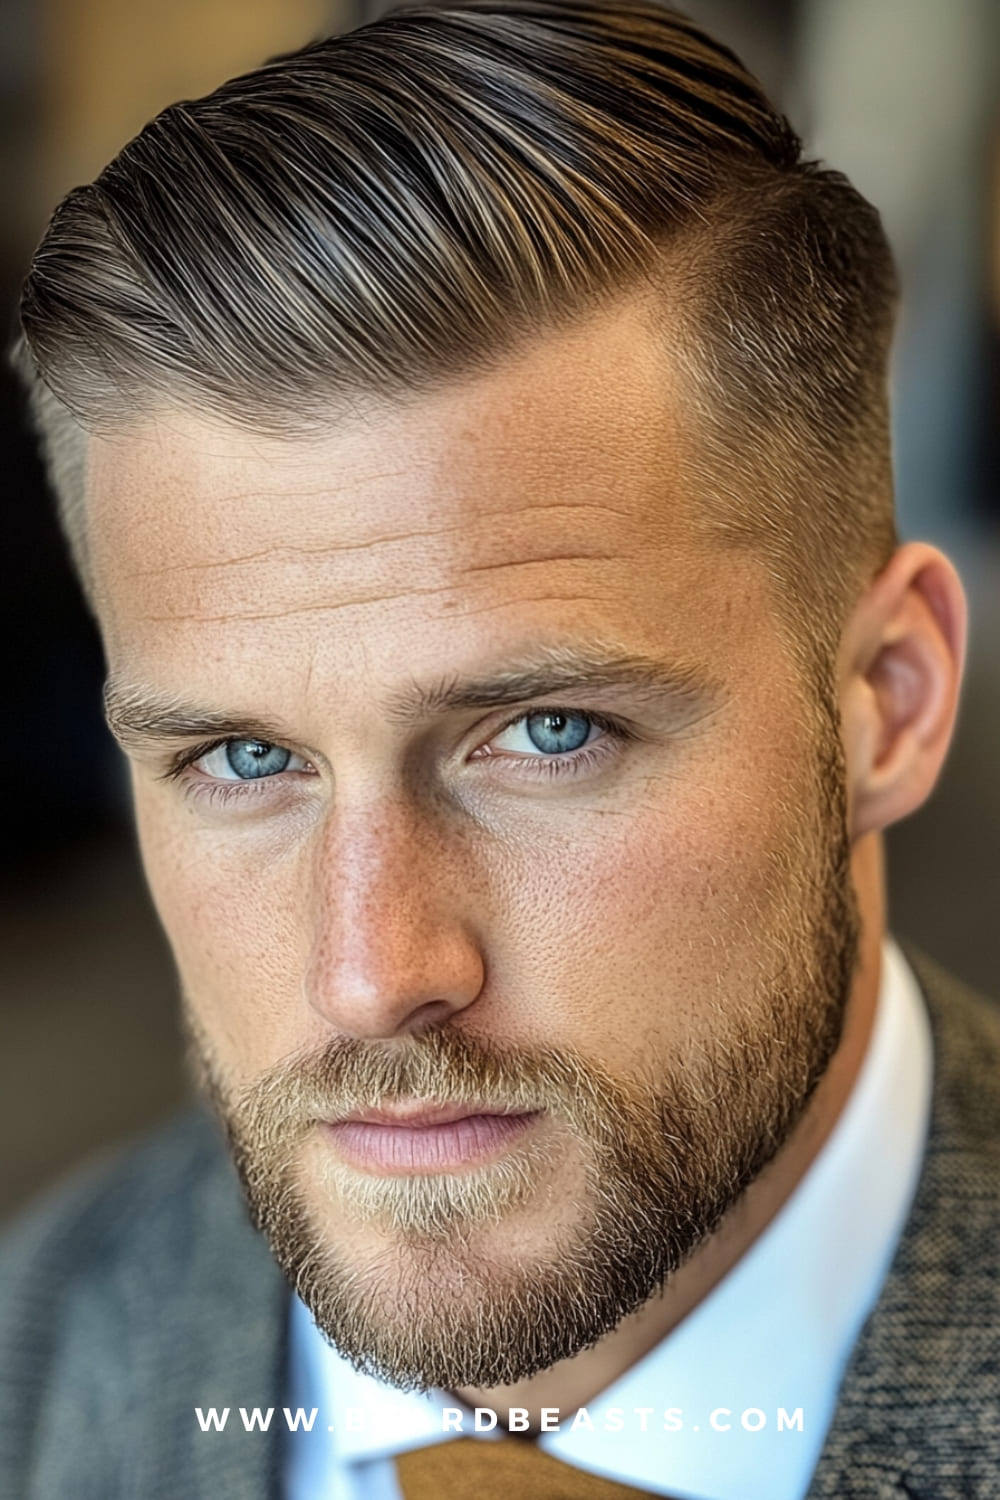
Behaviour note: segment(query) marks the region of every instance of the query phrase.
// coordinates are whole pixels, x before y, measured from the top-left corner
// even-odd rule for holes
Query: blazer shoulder
[[[147,1454],[151,1465],[171,1441],[173,1462],[193,1420],[187,1399],[200,1400],[199,1376],[214,1390],[217,1370],[253,1361],[255,1340],[268,1372],[279,1347],[283,1293],[281,1279],[262,1239],[252,1227],[220,1133],[205,1112],[193,1111],[136,1144],[75,1175],[17,1221],[0,1243],[0,1500],[28,1500],[71,1492],[80,1500],[117,1500],[131,1493],[162,1494],[160,1487],[138,1485],[134,1466]],[[249,1356],[238,1341],[252,1341]]]
[[[208,1192],[226,1191],[230,1173],[217,1131],[205,1112],[195,1108],[137,1141],[102,1154],[43,1195],[6,1228],[0,1240],[0,1307],[26,1278],[36,1287],[54,1276],[63,1288],[108,1275],[143,1251],[149,1238],[184,1239],[183,1219],[196,1212],[195,1204]],[[57,1290],[51,1284],[44,1289],[50,1297]]]

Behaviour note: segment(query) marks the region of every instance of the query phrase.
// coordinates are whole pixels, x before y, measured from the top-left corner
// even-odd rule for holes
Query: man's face
[[[275,440],[177,412],[92,445],[90,508],[95,573],[121,730],[131,756],[142,850],[155,899],[175,952],[201,1071],[228,1127],[256,1216],[323,1327],[357,1363],[404,1385],[507,1384],[578,1352],[647,1300],[781,1144],[836,1047],[857,941],[837,737],[803,685],[778,626],[773,588],[759,559],[723,550],[697,526],[697,440],[683,390],[640,308],[632,303],[552,338],[495,371],[395,406],[361,405],[318,437]]]

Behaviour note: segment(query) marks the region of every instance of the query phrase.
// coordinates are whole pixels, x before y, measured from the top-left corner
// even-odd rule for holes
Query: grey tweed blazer
[[[191,1114],[113,1164],[76,1181],[7,1236],[0,1266],[0,1500],[279,1500],[279,1431],[201,1433],[194,1407],[282,1407],[288,1293],[262,1240],[250,1229],[228,1160],[210,1121]],[[881,1296],[860,1337],[843,1381],[839,1407],[810,1489],[809,1500],[999,1500],[1000,1480],[1000,1009],[978,998],[927,961],[911,954],[928,1002],[935,1037],[936,1067],[929,1146],[914,1206]]]

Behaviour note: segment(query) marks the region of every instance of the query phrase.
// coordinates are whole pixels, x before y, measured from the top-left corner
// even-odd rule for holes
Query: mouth
[[[337,1120],[323,1123],[323,1131],[344,1161],[360,1170],[391,1174],[443,1172],[488,1163],[524,1135],[541,1116],[541,1111],[514,1113],[474,1104],[448,1105],[415,1102],[405,1106],[359,1110]]]

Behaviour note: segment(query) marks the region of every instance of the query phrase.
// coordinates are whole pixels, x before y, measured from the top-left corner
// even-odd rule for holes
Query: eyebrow
[[[180,698],[157,691],[127,684],[109,678],[104,690],[104,716],[110,732],[124,750],[159,741],[244,738],[274,743],[290,737],[278,722],[249,715],[223,713],[183,702]]]
[[[392,695],[387,706],[388,717],[397,722],[430,717],[457,710],[478,710],[513,705],[527,700],[556,699],[563,694],[626,690],[633,698],[671,702],[680,710],[698,711],[720,696],[722,687],[701,668],[682,662],[670,663],[642,655],[554,646],[536,654],[534,660],[479,677],[452,676],[426,686],[415,684]]]
[[[554,647],[534,654],[531,660],[481,676],[450,675],[429,684],[414,683],[393,693],[386,704],[386,717],[395,724],[408,724],[458,711],[484,710],[547,699],[554,708],[560,696],[626,691],[631,699],[667,707],[684,723],[717,706],[723,695],[720,683],[699,666],[683,662],[667,662],[643,655]],[[105,719],[115,739],[126,749],[149,742],[200,739],[253,738],[273,744],[298,738],[277,720],[215,710],[185,703],[177,697],[109,678],[104,693]]]

